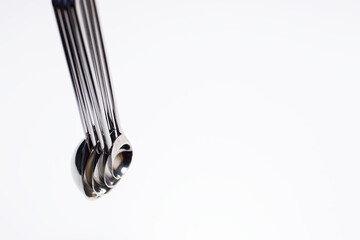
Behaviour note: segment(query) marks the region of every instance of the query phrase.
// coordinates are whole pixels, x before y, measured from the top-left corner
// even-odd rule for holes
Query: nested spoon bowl
[[[112,188],[121,178],[127,171],[130,165],[132,160],[133,152],[131,145],[129,141],[124,134],[120,134],[113,143],[112,148],[105,164],[105,182],[107,186]]]
[[[74,160],[71,164],[72,171],[75,183],[78,188],[85,193],[86,197],[90,198],[90,199],[99,197],[93,189],[91,185],[89,185],[86,179],[86,169],[87,165],[89,165],[88,161],[90,156],[94,150],[90,148],[89,147],[87,140],[83,140],[85,141],[82,141],[78,148],[77,148],[75,153]]]

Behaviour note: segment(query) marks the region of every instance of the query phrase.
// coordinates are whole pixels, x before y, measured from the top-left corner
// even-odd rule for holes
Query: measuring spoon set
[[[88,198],[97,198],[110,191],[127,171],[132,159],[132,148],[120,126],[113,91],[97,10],[95,0],[53,0],[52,2],[64,50],[68,66],[85,135],[84,139],[76,151],[73,167],[77,183]]]

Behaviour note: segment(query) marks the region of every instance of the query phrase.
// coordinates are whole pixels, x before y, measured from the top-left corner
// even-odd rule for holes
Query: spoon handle
[[[116,138],[120,133],[120,127],[116,104],[113,94],[113,90],[112,83],[110,75],[110,71],[108,65],[105,48],[100,25],[97,8],[95,0],[84,0],[87,2],[86,6],[89,13],[89,17],[90,25],[92,28],[94,41],[97,54],[97,58],[100,71],[101,80],[103,85],[105,89],[105,93],[107,102],[107,110],[108,116],[109,121],[110,131],[114,131]]]
[[[107,114],[107,92],[104,86],[101,76],[102,71],[98,63],[98,57],[94,35],[88,20],[89,18],[89,12],[86,8],[86,1],[80,0],[75,0],[70,9],[73,17],[77,23],[77,38],[82,39],[81,43],[83,44],[82,53],[83,61],[85,65],[85,78],[88,88],[89,95],[92,100],[93,106],[93,110],[96,116],[100,128],[100,132],[104,141],[104,146],[101,146],[101,149],[109,150],[113,144],[110,136],[109,125]]]
[[[61,38],[69,70],[71,77],[76,98],[80,115],[81,120],[86,137],[89,137],[94,147],[96,143],[96,141],[92,123],[89,108],[88,104],[86,104],[86,94],[84,94],[84,90],[80,83],[80,79],[83,78],[82,72],[77,55],[77,51],[72,34],[71,30],[66,23],[65,17],[63,13],[63,8],[62,1],[53,1],[53,6],[56,18],[58,25]]]

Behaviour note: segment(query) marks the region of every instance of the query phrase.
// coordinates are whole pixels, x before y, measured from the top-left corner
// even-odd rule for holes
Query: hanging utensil
[[[73,86],[85,135],[85,140],[81,143],[76,152],[74,164],[74,171],[78,177],[78,182],[87,197],[92,198],[96,198],[108,192],[120,179],[128,168],[132,160],[132,147],[120,128],[109,70],[96,7],[95,0],[56,0],[52,1],[56,18],[58,25]]]

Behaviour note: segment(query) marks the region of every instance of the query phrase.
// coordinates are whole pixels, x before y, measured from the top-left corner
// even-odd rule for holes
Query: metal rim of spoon
[[[132,149],[130,144],[124,134],[120,130],[106,56],[104,46],[102,39],[98,16],[94,0],[62,1],[54,1],[53,4],[55,13],[73,85],[86,138],[80,145],[75,156],[75,171],[80,177],[80,183],[87,197],[92,198],[96,198],[106,193],[116,184],[130,164],[132,159]]]

